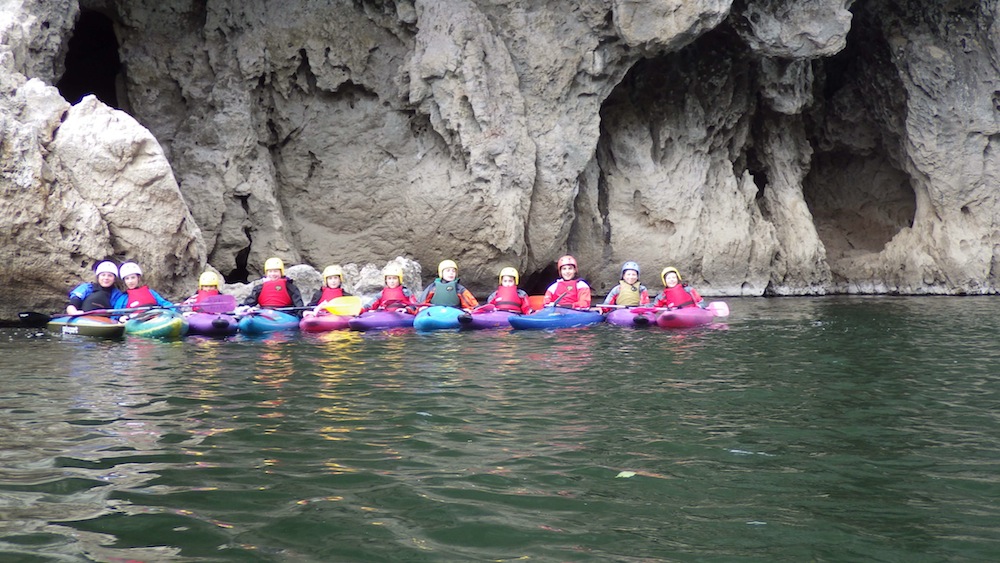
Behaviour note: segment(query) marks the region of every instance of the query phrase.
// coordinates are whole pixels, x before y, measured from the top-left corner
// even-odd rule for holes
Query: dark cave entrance
[[[803,195],[813,217],[817,232],[826,250],[828,262],[835,276],[851,277],[857,274],[849,271],[852,259],[877,254],[903,229],[912,226],[916,211],[916,196],[908,176],[898,161],[902,142],[894,132],[905,130],[906,94],[889,51],[889,45],[878,23],[878,14],[858,5],[845,49],[833,56],[815,62],[817,85],[815,92],[818,101],[806,117],[810,124],[810,141],[814,150],[809,173],[803,180]]]
[[[55,84],[62,96],[72,104],[77,104],[85,95],[92,94],[109,106],[120,109],[116,81],[122,66],[118,52],[118,43],[115,35],[113,23],[107,16],[93,10],[82,10],[69,41],[64,74]]]

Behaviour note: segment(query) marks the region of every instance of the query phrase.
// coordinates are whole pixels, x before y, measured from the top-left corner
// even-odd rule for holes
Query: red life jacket
[[[385,287],[382,291],[379,305],[383,308],[395,308],[404,307],[409,304],[409,298],[405,295],[403,286],[400,285],[394,288]]]
[[[287,290],[287,279],[283,277],[276,280],[266,280],[261,287],[261,291],[258,297],[258,305],[262,307],[285,307],[293,305],[292,300]]]
[[[561,278],[556,284],[555,290],[552,297],[553,302],[558,306],[573,308],[578,299],[578,290],[577,285],[579,280],[574,278],[568,281]]]
[[[665,288],[663,294],[668,305],[672,303],[672,307],[690,307],[696,305],[696,300],[686,288],[683,284],[678,284],[671,288]]]
[[[220,295],[219,289],[212,289],[210,290],[198,290],[197,295],[196,293],[195,303],[200,303],[205,301],[208,297],[212,296],[216,296]]]
[[[495,297],[493,303],[498,310],[519,313],[522,311],[521,302],[521,298],[518,294],[518,288],[515,286],[501,286],[497,288]]]
[[[141,307],[157,305],[157,301],[146,284],[142,286],[134,289],[128,289],[127,292],[128,298],[127,303],[127,307]]]
[[[331,288],[324,285],[320,299],[320,303],[344,296],[344,292],[341,287],[335,288]]]

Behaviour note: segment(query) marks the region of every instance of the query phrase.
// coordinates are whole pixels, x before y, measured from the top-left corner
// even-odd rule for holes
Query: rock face
[[[964,3],[827,0],[567,1],[406,0],[189,2],[178,0],[4,0],[0,16],[0,187],[4,194],[0,219],[0,280],[28,285],[20,303],[0,303],[0,319],[28,306],[55,305],[96,260],[138,258],[159,291],[178,297],[191,290],[206,261],[234,282],[256,278],[266,257],[277,255],[290,264],[378,263],[403,254],[431,270],[444,257],[458,261],[463,281],[479,294],[492,290],[500,266],[515,265],[532,294],[551,281],[557,256],[573,252],[598,294],[614,285],[623,260],[640,261],[647,286],[657,286],[659,269],[673,264],[705,295],[801,295],[831,293],[997,293],[998,279],[997,129],[1000,122],[1000,80],[995,0]],[[116,84],[88,84],[72,67],[72,36],[114,44],[122,66]],[[94,98],[62,100],[60,91],[113,91],[112,109]],[[88,18],[105,18],[114,35],[83,27]]]

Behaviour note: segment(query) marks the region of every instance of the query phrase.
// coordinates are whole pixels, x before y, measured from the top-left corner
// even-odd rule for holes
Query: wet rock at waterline
[[[655,286],[660,268],[675,264],[706,295],[817,294],[833,292],[994,293],[997,287],[997,135],[1000,100],[992,1],[957,9],[942,2],[765,1],[656,3],[620,0],[539,4],[466,0],[314,3],[253,1],[234,4],[145,1],[21,2],[8,5],[0,19],[0,181],[4,194],[0,219],[0,280],[25,287],[0,315],[57,300],[102,257],[138,258],[155,287],[174,296],[191,291],[206,261],[232,280],[255,279],[266,257],[280,255],[288,264],[375,263],[404,253],[430,272],[441,258],[458,260],[463,282],[482,294],[493,288],[499,267],[510,264],[522,270],[522,283],[535,291],[554,277],[553,260],[574,252],[598,294],[611,288],[623,260],[639,260],[647,286]]]

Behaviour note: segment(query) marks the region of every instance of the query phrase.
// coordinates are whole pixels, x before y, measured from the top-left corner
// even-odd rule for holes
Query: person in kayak
[[[547,288],[544,298],[544,306],[553,305],[578,309],[589,309],[591,305],[591,289],[586,281],[577,277],[578,267],[575,258],[569,254],[558,259],[557,266],[560,278]]]
[[[490,294],[486,303],[494,306],[496,310],[522,314],[527,314],[532,311],[527,293],[517,287],[519,282],[519,273],[514,267],[505,267],[500,270],[498,278],[499,284],[497,290]]]
[[[164,298],[157,292],[150,288],[143,282],[141,268],[134,262],[124,262],[119,269],[119,274],[121,278],[126,285],[127,301],[125,306],[129,308],[138,307],[150,307],[154,306],[169,307],[174,304]]]
[[[292,279],[285,277],[285,269],[282,259],[275,257],[271,257],[266,260],[264,265],[265,275],[262,283],[254,287],[250,294],[242,303],[243,307],[275,308],[290,307],[303,307],[300,291]],[[237,312],[246,312],[241,306],[242,310]]]
[[[639,283],[640,271],[640,266],[635,261],[626,261],[621,268],[621,275],[619,284],[610,291],[603,302],[604,305],[616,305],[632,307],[635,306],[648,305],[650,301],[647,288],[643,285]]]
[[[438,276],[423,292],[418,300],[421,306],[428,306],[435,305],[455,307],[470,311],[479,305],[478,301],[469,290],[460,283],[457,277],[457,264],[451,260],[443,260],[438,267]]]
[[[218,275],[211,271],[205,271],[200,275],[198,289],[196,293],[188,298],[182,303],[185,305],[194,305],[202,302],[211,297],[222,295],[220,288],[221,284]]]
[[[655,299],[653,306],[659,308],[670,308],[672,309],[698,306],[704,307],[704,303],[703,299],[693,287],[681,283],[682,279],[678,269],[674,267],[665,267],[661,273],[661,279],[664,285],[664,289]]]
[[[303,317],[312,317],[326,310],[318,306],[323,303],[333,299],[351,295],[344,291],[342,286],[343,280],[343,269],[338,265],[330,265],[325,268],[322,274],[324,285],[316,291],[307,306],[314,307],[314,310],[303,312]]]
[[[124,308],[128,297],[116,285],[118,273],[118,268],[112,261],[101,261],[95,268],[96,281],[82,283],[69,292],[69,303],[66,308],[66,314],[71,315],[80,315],[90,311],[102,309]]]
[[[383,269],[384,282],[385,286],[373,303],[362,309],[361,313],[382,309],[390,310],[401,309],[409,309],[418,304],[409,289],[403,285],[403,270],[398,264],[390,263]]]

